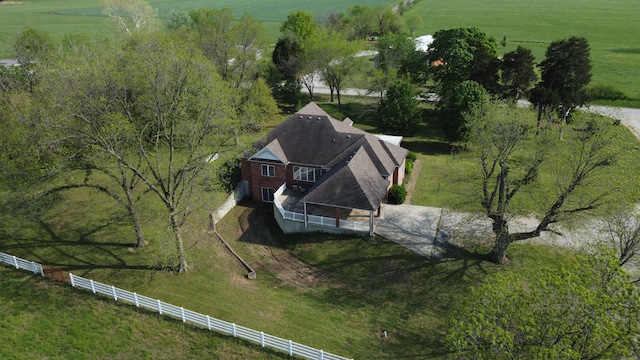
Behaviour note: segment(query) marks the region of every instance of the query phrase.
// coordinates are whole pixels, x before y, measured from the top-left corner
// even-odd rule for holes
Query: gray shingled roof
[[[318,181],[300,201],[309,203],[372,211],[376,211],[386,193],[390,181],[375,171],[375,166],[364,147],[360,147],[353,155],[345,159],[333,168]]]
[[[312,187],[303,200],[312,203],[373,211],[377,209],[388,188],[390,179],[385,179],[393,174],[395,168],[401,165],[408,151],[403,148],[384,141],[377,137],[352,126],[352,121],[348,118],[343,121],[336,120],[330,116],[316,104],[311,102],[286,120],[267,135],[266,138],[253,145],[258,149],[267,148],[275,155],[289,163],[332,169],[326,174]]]
[[[311,102],[286,120],[267,135],[265,139],[255,144],[255,147],[259,149],[266,146],[277,139],[282,150],[283,156],[291,163],[317,166],[326,168],[330,168],[360,147],[364,145],[381,174],[390,175],[395,167],[399,165],[407,154],[406,149],[387,143],[374,136],[352,126],[350,121],[340,121],[331,117],[315,103]],[[394,148],[393,151],[388,151],[389,147]]]

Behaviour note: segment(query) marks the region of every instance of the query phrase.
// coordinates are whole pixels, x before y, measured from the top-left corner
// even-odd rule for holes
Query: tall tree
[[[395,34],[391,33],[380,36],[375,46],[378,52],[374,60],[377,67],[387,72],[389,68],[394,68],[398,70],[402,69],[404,65],[416,50],[414,41],[403,34]]]
[[[327,84],[330,88],[331,94],[331,101],[334,101],[333,92],[336,91],[339,109],[341,106],[341,92],[344,82],[353,72],[356,68],[359,60],[354,56],[358,50],[356,44],[342,39],[336,36],[333,36],[321,42],[321,50],[318,54],[318,61],[321,77]]]
[[[387,91],[385,97],[382,99],[378,108],[379,120],[379,127],[384,131],[399,135],[409,135],[415,132],[422,119],[422,113],[415,98],[416,93],[412,85],[408,81],[399,80],[392,84]]]
[[[438,103],[437,108],[443,118],[445,134],[448,139],[454,141],[466,140],[469,134],[469,129],[465,117],[471,114],[479,114],[483,113],[489,102],[490,98],[487,92],[481,85],[471,79],[455,85],[453,88],[443,93],[442,97]]]
[[[108,16],[113,23],[130,35],[134,33],[143,31],[150,32],[155,31],[159,24],[157,17],[157,10],[152,7],[147,1],[141,0],[103,0],[103,13]]]
[[[537,78],[534,67],[535,65],[535,58],[530,50],[519,46],[516,50],[506,53],[503,57],[501,64],[501,81],[503,96],[504,98],[515,101],[527,97],[529,92]]]
[[[406,24],[409,31],[412,35],[414,34],[416,30],[422,28],[423,24],[423,19],[420,15],[415,14],[411,16],[406,20]]]
[[[544,110],[549,107],[558,112],[561,119],[565,124],[573,109],[586,103],[587,99],[585,87],[590,81],[592,66],[590,56],[590,49],[587,39],[580,37],[572,37],[552,42],[546,50],[545,59],[540,63],[541,75],[541,81],[536,88],[531,100],[539,109],[538,122]]]
[[[262,25],[246,13],[236,22],[230,9],[195,9],[190,12],[191,22],[196,32],[197,42],[204,53],[216,66],[223,79],[230,82],[236,89],[257,76],[259,68],[259,59],[265,44]]]
[[[287,20],[282,23],[279,30],[284,34],[289,33],[293,34],[298,42],[304,47],[309,40],[317,35],[318,27],[316,23],[315,23],[311,14],[304,11],[296,11],[298,12],[291,13],[287,16]]]
[[[43,63],[50,54],[53,49],[53,41],[47,33],[31,28],[23,31],[15,37],[13,48],[16,58],[24,77],[27,81],[29,91],[33,92],[36,80],[39,75],[38,71],[36,71],[36,67]]]
[[[479,198],[487,217],[491,220],[495,239],[490,258],[494,263],[503,264],[507,262],[506,252],[509,245],[515,242],[538,237],[543,232],[555,232],[551,225],[566,220],[579,213],[595,209],[602,205],[610,189],[605,185],[607,169],[614,164],[616,155],[611,148],[611,125],[593,116],[586,116],[576,121],[565,141],[559,141],[553,129],[536,131],[535,115],[526,109],[493,105],[488,107],[482,114],[469,117],[470,145],[476,154],[480,171]],[[538,200],[540,220],[533,230],[512,233],[509,226],[514,215],[518,214],[517,201],[520,196],[533,196]],[[554,176],[553,185],[542,186],[538,183],[539,175],[544,169]]]
[[[579,254],[578,259],[563,262],[563,268],[529,268],[529,276],[520,276],[512,271],[505,271],[486,278],[483,284],[471,290],[468,304],[452,318],[446,339],[453,356],[458,359],[614,359],[631,358],[638,349],[637,336],[640,331],[640,299],[638,287],[630,283],[630,277],[617,263],[616,255],[601,248],[596,254]]]
[[[473,28],[459,28],[437,31],[434,35],[434,41],[429,47],[429,56],[431,61],[440,61],[442,65],[435,67],[433,73],[434,78],[441,88],[451,87],[458,83],[468,80],[474,80],[484,87],[488,91],[496,94],[497,88],[499,62],[497,58],[497,44],[494,38],[489,36],[478,29]]]
[[[233,132],[237,127],[233,116],[234,92],[221,80],[212,64],[203,57],[200,51],[187,42],[156,35],[131,38],[121,59],[109,67],[99,68],[95,83],[102,91],[90,91],[72,81],[57,81],[61,84],[69,84],[69,88],[58,92],[63,122],[71,137],[87,143],[139,178],[165,207],[169,226],[175,243],[176,264],[170,267],[180,272],[188,269],[182,227],[194,208],[191,196],[194,187],[207,165],[205,159],[233,140]],[[84,76],[72,67],[56,71],[57,76]]]

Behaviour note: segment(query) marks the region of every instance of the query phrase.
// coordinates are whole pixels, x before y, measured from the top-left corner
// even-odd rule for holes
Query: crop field
[[[424,26],[421,32],[430,34],[440,29],[474,26],[495,37],[499,44],[506,35],[507,47],[500,50],[507,52],[521,46],[531,49],[538,60],[543,59],[545,51],[551,41],[573,36],[578,36],[587,38],[591,47],[591,56],[594,67],[592,83],[609,84],[621,90],[631,97],[640,98],[640,44],[637,37],[640,32],[640,2],[633,0],[612,0],[608,1],[592,0],[561,1],[547,0],[477,0],[473,1],[459,0],[438,1],[422,0],[404,16],[420,15],[423,19]]]

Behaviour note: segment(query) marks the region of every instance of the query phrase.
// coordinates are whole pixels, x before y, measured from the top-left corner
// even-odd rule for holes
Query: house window
[[[274,201],[274,197],[275,189],[262,187],[262,201],[267,202],[272,202]]]
[[[320,169],[306,167],[294,166],[293,169],[293,174],[294,180],[301,181],[311,182],[315,182],[322,174],[322,170]]]
[[[275,177],[275,166],[262,164],[261,166],[261,170],[262,176],[271,177]]]

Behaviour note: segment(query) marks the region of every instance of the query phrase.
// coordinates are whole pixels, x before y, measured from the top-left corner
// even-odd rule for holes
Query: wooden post
[[[340,209],[336,207],[335,210],[336,208],[336,225],[335,225],[336,227],[340,227]]]
[[[304,218],[305,228],[307,228],[308,224],[308,210],[307,206],[308,206],[306,202],[303,202],[304,214]]]

